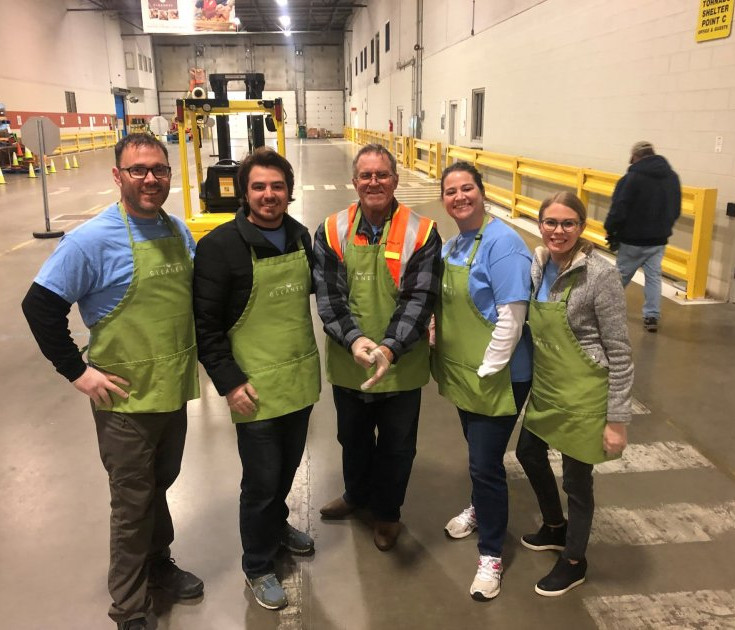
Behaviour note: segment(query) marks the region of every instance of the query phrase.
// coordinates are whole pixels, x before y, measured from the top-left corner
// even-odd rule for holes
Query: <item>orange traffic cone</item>
[[[28,177],[31,178],[35,178],[38,176],[36,176],[34,167],[33,163],[30,163],[29,166],[29,172]]]
[[[64,170],[70,170],[71,168],[68,157],[66,155],[64,158]]]
[[[73,155],[72,158],[72,168],[79,168],[79,165],[77,161],[76,155]]]

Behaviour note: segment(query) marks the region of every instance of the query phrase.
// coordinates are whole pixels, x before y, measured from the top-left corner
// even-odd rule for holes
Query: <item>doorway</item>
[[[457,114],[458,103],[455,101],[450,101],[449,106],[448,131],[448,135],[449,145],[455,145],[456,134]]]
[[[116,115],[118,123],[118,128],[121,132],[123,138],[128,134],[125,107],[125,94],[114,94]]]

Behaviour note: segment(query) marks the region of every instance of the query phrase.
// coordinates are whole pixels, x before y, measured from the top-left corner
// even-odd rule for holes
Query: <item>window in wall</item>
[[[474,141],[482,141],[483,133],[484,105],[485,89],[477,89],[472,91],[471,138]]]
[[[375,40],[371,38],[371,42],[370,53],[371,63],[375,63]]]
[[[358,59],[359,58],[355,57],[355,76],[357,76],[359,67],[358,64]]]
[[[135,63],[134,54],[131,52],[125,52],[125,60],[126,70],[134,70],[135,68]]]
[[[152,59],[149,57],[147,57],[148,71],[148,72],[152,72]]]
[[[367,69],[368,63],[368,57],[367,50],[367,46],[365,46],[363,50],[364,61],[364,65],[365,69]]]
[[[66,112],[73,113],[77,112],[77,109],[75,96],[75,92],[66,91],[65,93],[66,107]]]
[[[385,27],[385,52],[388,52],[390,49],[390,22],[386,22]]]
[[[138,54],[138,60],[139,70],[141,71],[144,69],[143,64],[143,55],[139,53]]]
[[[375,48],[376,52],[375,61],[375,76],[376,80],[380,77],[380,37],[379,33],[376,33],[375,38]]]

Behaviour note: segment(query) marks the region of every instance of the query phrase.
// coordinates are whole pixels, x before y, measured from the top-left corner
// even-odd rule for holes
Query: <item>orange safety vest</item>
[[[384,257],[389,272],[395,283],[396,287],[400,287],[401,280],[407,264],[412,254],[425,244],[434,225],[434,221],[419,215],[403,204],[399,204],[392,217],[389,231],[386,239]],[[343,253],[347,239],[351,231],[356,215],[358,207],[358,203],[354,203],[346,209],[328,217],[325,222],[325,233],[328,246],[335,252],[339,260],[343,262]],[[353,244],[359,246],[369,245],[369,241],[365,235],[356,232]]]

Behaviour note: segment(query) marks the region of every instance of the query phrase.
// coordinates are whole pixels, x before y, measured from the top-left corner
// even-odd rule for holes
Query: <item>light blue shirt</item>
[[[35,282],[55,293],[71,304],[77,303],[85,326],[90,327],[114,309],[124,296],[132,279],[133,271],[133,257],[127,230],[116,203],[111,205],[95,217],[66,234],[38,273]],[[134,241],[138,242],[172,236],[171,232],[162,218],[144,219],[129,216],[129,222]],[[188,249],[193,259],[195,243],[183,221],[175,217],[170,217],[180,234],[184,235]]]
[[[557,278],[559,273],[559,267],[549,258],[544,268],[541,285],[537,294],[537,300],[540,302],[548,302],[549,300],[550,289]]]
[[[471,267],[469,277],[469,292],[474,304],[486,320],[496,324],[498,318],[497,305],[521,301],[529,302],[531,292],[530,272],[532,257],[526,245],[517,233],[501,220],[496,218],[486,226]],[[531,381],[532,363],[532,346],[528,328],[524,326],[524,332],[510,360],[511,376],[513,382]],[[458,234],[443,245],[442,255],[450,264],[467,265],[478,229]]]

